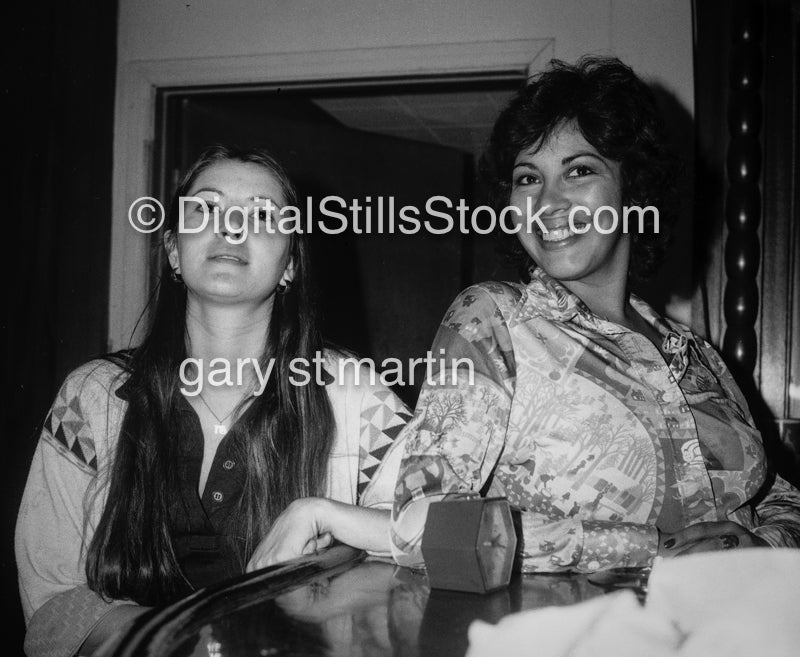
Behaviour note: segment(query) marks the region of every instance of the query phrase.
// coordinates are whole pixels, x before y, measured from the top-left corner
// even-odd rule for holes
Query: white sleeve
[[[90,380],[85,366],[68,377],[61,389],[45,421],[31,466],[18,516],[15,535],[15,547],[21,599],[28,631],[25,644],[28,656],[67,656],[75,653],[100,618],[119,602],[107,602],[87,587],[85,571],[85,554],[91,535],[87,509],[93,523],[100,510],[93,508],[94,493],[97,477],[97,459],[90,411],[96,396],[105,397],[102,416],[107,418],[107,389]]]

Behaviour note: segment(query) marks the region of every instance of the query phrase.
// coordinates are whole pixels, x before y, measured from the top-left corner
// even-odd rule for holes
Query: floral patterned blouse
[[[405,430],[406,449],[396,492],[392,529],[393,554],[400,565],[422,566],[421,541],[428,504],[454,494],[502,495],[522,511],[523,571],[591,571],[611,567],[649,565],[658,550],[658,528],[669,533],[701,521],[731,520],[745,526],[773,546],[800,546],[800,491],[768,472],[761,440],[741,393],[717,352],[687,328],[662,318],[638,297],[630,299],[634,308],[664,339],[660,350],[645,336],[594,315],[580,299],[538,268],[528,285],[492,282],[470,287],[456,298],[443,320],[431,351],[448,364],[465,357],[473,363],[473,381],[467,368],[459,367],[456,380],[450,368],[444,378],[434,372],[422,390],[414,417]]]

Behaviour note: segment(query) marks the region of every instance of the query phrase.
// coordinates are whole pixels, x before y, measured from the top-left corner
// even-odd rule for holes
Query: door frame
[[[146,304],[149,287],[149,235],[135,231],[129,223],[128,212],[135,200],[152,195],[154,144],[156,129],[156,100],[158,89],[246,85],[304,84],[308,86],[365,85],[391,80],[400,84],[429,80],[438,76],[450,79],[479,75],[484,79],[509,75],[532,74],[543,68],[555,53],[555,38],[545,38],[299,52],[278,53],[250,56],[130,62],[119,67],[116,91],[112,191],[111,262],[109,277],[108,348],[114,350],[134,344],[144,323],[139,321]],[[138,323],[137,335],[132,337]]]

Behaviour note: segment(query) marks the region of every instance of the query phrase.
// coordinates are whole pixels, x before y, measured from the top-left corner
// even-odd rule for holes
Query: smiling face
[[[576,206],[586,206],[592,215],[600,206],[611,206],[622,217],[622,183],[619,163],[604,157],[590,144],[573,124],[567,124],[560,128],[537,150],[533,148],[521,151],[515,161],[509,205],[519,208],[523,226],[518,235],[521,243],[528,254],[546,273],[564,283],[574,292],[580,294],[571,283],[593,286],[604,285],[611,281],[627,280],[630,240],[620,229],[608,235],[598,232],[585,212],[576,212],[573,224],[582,234],[570,231],[569,212]],[[529,207],[532,215],[544,208],[538,216],[548,232],[543,233],[534,222],[530,233],[525,225]],[[596,221],[604,230],[612,225],[612,213],[604,210]]]
[[[203,199],[211,216],[202,231],[194,233],[186,232],[168,233],[165,240],[170,266],[182,276],[190,297],[222,303],[259,303],[271,298],[279,284],[292,281],[293,265],[290,256],[290,236],[275,230],[267,232],[265,211],[255,212],[265,205],[264,200],[270,198],[275,208],[283,207],[285,201],[280,182],[267,168],[256,163],[233,160],[223,160],[210,165],[199,174],[184,196]],[[184,206],[185,226],[189,228],[202,225],[204,210],[201,203],[186,202]],[[246,210],[248,224],[246,237],[242,240],[240,234],[227,232],[224,218],[227,210],[231,228],[240,228]],[[213,212],[219,213],[219,232],[215,232]],[[255,221],[260,222],[256,231]]]

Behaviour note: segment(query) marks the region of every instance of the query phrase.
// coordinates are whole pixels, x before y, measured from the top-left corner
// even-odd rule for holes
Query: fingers
[[[332,544],[333,540],[333,536],[330,532],[326,532],[317,537],[317,551],[328,547]]]
[[[692,525],[672,534],[671,538],[664,542],[664,547],[668,550],[673,550],[685,546],[689,544],[719,537],[725,535],[738,535],[746,531],[742,526],[732,522],[725,521],[723,522],[703,522]]]
[[[747,540],[747,536],[741,537],[736,534],[723,534],[723,535],[703,540],[703,541],[693,543],[677,549],[675,556],[701,552],[735,549],[739,547],[752,547],[751,542]]]
[[[246,572],[252,572],[273,564],[272,563],[269,557],[269,553],[263,553],[261,550],[257,550],[250,559],[246,567]]]
[[[314,498],[303,498],[294,501],[281,513],[254,552],[246,568],[247,573],[308,554],[312,554],[320,547],[328,545],[333,540],[329,537],[321,541],[324,536],[320,520],[322,505],[321,500]]]
[[[258,560],[255,555],[248,561],[245,570],[246,573],[249,573],[259,569]]]
[[[301,552],[300,548],[293,545],[292,543],[284,541],[274,541],[268,536],[257,548],[248,563],[246,568],[246,572],[250,572],[271,566],[291,559],[300,556]]]
[[[300,556],[301,552],[294,550],[288,550],[284,548],[278,548],[271,550],[264,550],[253,555],[246,568],[246,572],[251,572],[271,566],[291,559]]]
[[[309,540],[304,547],[302,551],[302,555],[308,555],[315,554],[326,548],[332,543],[333,539],[332,535],[327,532]]]
[[[250,572],[292,559],[301,556],[315,554],[331,545],[333,538],[332,533],[326,532],[310,539],[301,547],[287,535],[283,540],[279,540],[273,543],[265,540],[256,550],[247,565],[246,572]]]
[[[262,544],[253,555],[248,565],[248,572],[264,568],[290,560],[306,554],[314,553],[312,551],[307,553],[305,547],[301,547],[296,541],[279,541],[275,543]],[[306,547],[315,539],[312,539],[305,544]]]
[[[765,541],[737,523],[727,521],[698,523],[690,526],[671,535],[666,535],[658,554],[669,557],[708,551],[728,550],[742,548],[757,547],[765,545]]]
[[[730,549],[739,545],[739,540],[737,536],[728,534],[720,537],[714,537],[687,544],[671,550],[672,556],[681,556],[705,552],[717,551],[725,549]]]

